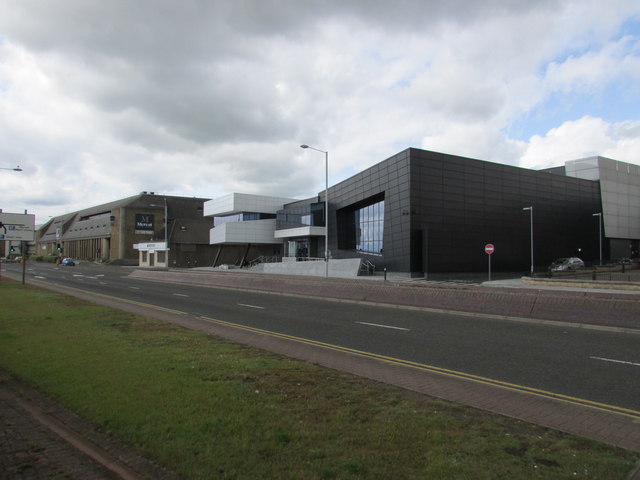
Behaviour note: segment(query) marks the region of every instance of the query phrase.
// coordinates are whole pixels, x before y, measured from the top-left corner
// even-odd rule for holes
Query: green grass
[[[163,323],[4,280],[0,287],[0,367],[45,392],[111,434],[187,478],[200,479],[570,479],[625,479],[639,457],[626,451],[507,418],[474,410],[221,340]]]

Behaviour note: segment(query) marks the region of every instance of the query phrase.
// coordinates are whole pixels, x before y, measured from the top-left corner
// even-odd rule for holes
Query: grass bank
[[[99,427],[189,479],[508,479],[625,479],[638,457],[626,451],[499,416],[474,410],[224,341],[152,320],[28,286],[3,281],[0,291],[0,366],[63,403]]]

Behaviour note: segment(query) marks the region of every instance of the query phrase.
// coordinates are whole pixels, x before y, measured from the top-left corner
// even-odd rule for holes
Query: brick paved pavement
[[[85,480],[111,480],[115,479],[136,480],[150,479],[165,480],[179,480],[176,476],[98,431],[87,422],[41,393],[23,384],[5,372],[0,371],[0,479],[23,480],[34,480],[58,478]]]
[[[47,428],[25,410],[18,397],[4,385],[0,385],[0,459],[0,478],[7,479],[81,478],[101,480],[119,478],[117,476],[79,451]]]
[[[555,399],[424,370],[347,352],[332,350],[271,335],[233,327],[207,319],[183,315],[76,292],[77,296],[167,321],[235,341],[426,394],[612,444],[640,452],[640,418],[634,414],[624,415]],[[153,272],[134,270],[132,276],[154,280],[191,283],[228,288],[243,288],[285,294],[314,295],[333,297],[347,301],[363,301],[444,310],[453,309],[473,314],[490,314],[502,317],[515,317],[529,321],[559,321],[571,323],[579,322],[596,328],[600,325],[637,332],[640,327],[640,294],[561,292],[554,290],[529,290],[497,289],[474,285],[417,285],[413,283],[368,281],[213,272],[183,271]],[[32,419],[33,415],[11,397],[17,390],[0,383],[0,405],[2,409],[2,421],[10,426],[3,440],[6,444],[10,437],[20,438],[21,426],[26,432],[23,443],[2,457],[0,466],[22,475],[8,478],[50,478],[40,474],[48,469],[52,472],[63,472],[69,478],[113,478],[114,473],[82,457],[74,458],[73,449],[62,454],[45,455],[40,452],[56,451],[60,443]],[[127,458],[128,452],[96,434],[85,425],[77,428],[99,452],[109,454],[111,449],[121,454],[109,457],[124,469],[121,478],[173,478],[170,473],[160,471],[140,458]],[[640,480],[640,471],[636,471],[629,479]],[[74,474],[78,468],[89,473],[78,476]],[[48,405],[53,412],[60,407]],[[72,423],[65,417],[63,424]]]

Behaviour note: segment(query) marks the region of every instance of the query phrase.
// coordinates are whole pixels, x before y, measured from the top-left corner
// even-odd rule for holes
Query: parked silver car
[[[570,257],[566,258],[560,258],[554,261],[549,267],[549,271],[564,271],[575,270],[579,269],[584,268],[585,264],[580,258],[576,257]]]

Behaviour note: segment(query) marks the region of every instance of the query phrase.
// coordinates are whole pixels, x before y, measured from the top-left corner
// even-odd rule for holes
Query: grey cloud
[[[345,2],[336,0],[299,2],[291,0],[241,1],[197,1],[149,0],[132,2],[123,0],[102,1],[68,0],[62,3],[25,0],[13,4],[0,24],[10,40],[26,44],[31,48],[66,56],[66,62],[57,73],[57,80],[69,95],[112,113],[130,110],[160,129],[191,142],[279,141],[297,134],[297,123],[282,114],[281,103],[292,100],[278,97],[274,84],[280,69],[297,66],[271,63],[265,45],[270,40],[280,40],[289,45],[312,40],[316,27],[327,21],[353,20],[368,28],[417,28],[444,18],[464,22],[489,12],[528,8],[530,1],[504,2],[495,0],[481,3],[465,0],[445,2],[361,0]],[[112,124],[111,131],[126,141],[145,142],[146,136],[127,131],[126,124]],[[88,77],[74,78],[67,68],[69,64],[92,71]],[[148,143],[143,144],[150,148],[159,148]]]
[[[594,1],[466,0],[435,1],[425,0],[73,0],[0,0],[0,52],[12,61],[1,65],[0,109],[7,106],[0,131],[1,149],[57,175],[73,172],[76,197],[60,196],[68,204],[103,201],[106,190],[113,199],[143,190],[172,190],[176,195],[194,190],[207,197],[222,189],[296,196],[316,195],[323,183],[314,158],[298,162],[299,143],[309,143],[332,151],[331,175],[362,168],[426,138],[445,151],[475,155],[492,152],[511,158],[514,145],[496,135],[517,114],[530,111],[544,99],[544,64],[568,47],[587,45],[576,40],[578,34],[602,27],[588,18],[583,26],[573,23],[562,31],[564,21],[583,11],[596,18],[600,8]],[[61,186],[42,183],[42,188],[50,188],[52,199]],[[29,122],[15,120],[10,112],[21,112]],[[635,124],[618,136],[634,136]]]

